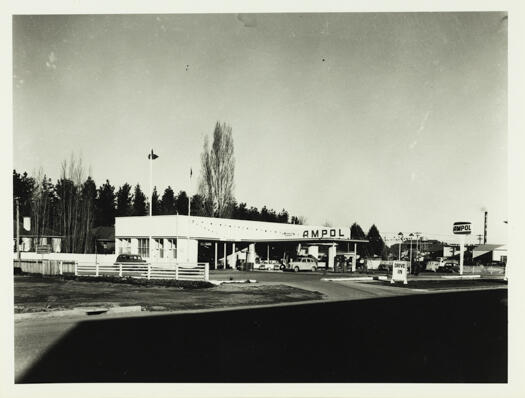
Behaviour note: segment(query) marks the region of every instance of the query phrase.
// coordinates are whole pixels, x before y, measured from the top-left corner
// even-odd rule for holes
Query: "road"
[[[350,278],[355,275],[349,273],[345,274],[338,273],[338,274],[318,272],[283,272],[255,271],[251,272],[229,271],[211,271],[210,275],[210,279],[225,281],[230,279],[237,280],[255,280],[261,284],[284,284],[298,288],[314,291],[322,293],[330,300],[343,300],[362,299],[378,297],[388,297],[422,293],[422,289],[402,289],[398,287],[388,286],[378,283],[365,283],[348,280],[332,281],[328,282],[321,279],[324,278]],[[427,273],[416,276],[409,276],[409,287],[411,282],[440,279],[441,274],[430,273]],[[464,290],[463,287],[457,290]],[[450,274],[444,274],[443,275],[450,276]]]
[[[79,382],[447,382],[504,383],[507,379],[507,289],[433,294],[410,294],[404,296],[293,305],[208,312],[154,315],[142,313],[138,316],[110,318],[18,321],[15,328],[15,356],[17,363],[16,382],[21,383]]]

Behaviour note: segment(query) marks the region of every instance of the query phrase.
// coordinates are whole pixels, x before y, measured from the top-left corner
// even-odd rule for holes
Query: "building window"
[[[129,239],[120,239],[120,246],[118,255],[119,254],[131,254],[131,239],[127,238]]]
[[[177,257],[177,243],[176,245],[177,240],[174,238],[170,238],[166,239],[166,245],[165,250],[166,258],[171,258],[176,259]]]
[[[163,239],[161,238],[157,238],[155,239],[154,240],[154,250],[155,250],[157,254],[155,255],[159,258],[163,258],[164,256]]]
[[[138,241],[138,253],[141,257],[145,258],[149,258],[149,239],[147,238],[139,238]]]

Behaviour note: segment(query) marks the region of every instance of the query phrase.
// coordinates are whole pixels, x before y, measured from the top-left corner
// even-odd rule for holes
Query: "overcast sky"
[[[417,230],[431,237],[450,238],[453,221],[473,221],[473,238],[484,230],[482,208],[489,210],[489,243],[503,243],[506,239],[507,199],[507,22],[505,13],[404,13],[362,14],[326,14],[18,16],[13,19],[14,168],[31,173],[41,167],[54,181],[59,177],[61,161],[74,152],[82,155],[98,187],[107,179],[117,187],[126,182],[149,188],[148,150],[152,147],[160,157],[154,163],[154,183],[162,191],[167,185],[187,191],[190,166],[194,171],[192,193],[197,188],[204,135],[211,135],[216,121],[227,122],[233,129],[236,162],[235,195],[238,200],[260,208],[264,205],[306,217],[308,224],[349,225],[357,220],[366,232],[373,222],[385,236]]]

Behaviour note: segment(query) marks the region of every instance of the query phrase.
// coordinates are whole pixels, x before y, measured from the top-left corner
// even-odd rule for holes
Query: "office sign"
[[[302,237],[309,239],[317,239],[315,238],[324,239],[350,239],[350,228],[308,228],[303,231]]]
[[[453,233],[456,234],[460,235],[465,234],[471,234],[471,223],[469,222],[455,222],[453,226]]]

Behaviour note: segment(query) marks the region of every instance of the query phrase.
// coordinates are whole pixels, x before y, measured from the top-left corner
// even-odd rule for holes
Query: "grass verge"
[[[444,279],[442,280],[409,280],[407,286],[400,282],[392,284],[388,281],[374,281],[373,283],[379,283],[388,286],[401,288],[418,289],[440,290],[443,289],[466,288],[487,287],[507,286],[507,281],[500,279],[480,279],[452,280]],[[372,282],[362,282],[365,283],[370,283]]]

